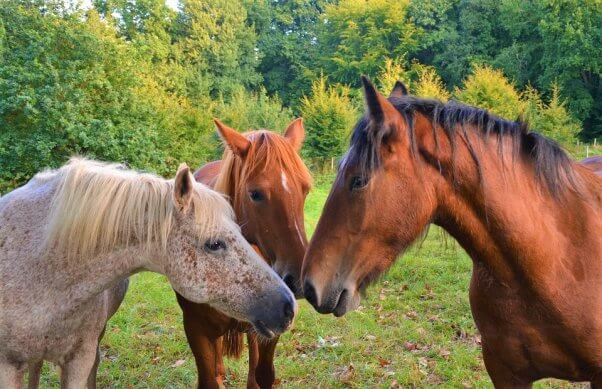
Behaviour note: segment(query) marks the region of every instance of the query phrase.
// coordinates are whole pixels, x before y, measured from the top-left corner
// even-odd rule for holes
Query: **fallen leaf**
[[[380,367],[383,368],[390,365],[391,363],[391,361],[383,358],[379,356],[378,359]]]
[[[407,341],[405,342],[404,343],[404,348],[408,351],[412,351],[418,349],[417,344],[412,342]]]
[[[353,365],[354,364],[350,364],[347,366],[338,367],[333,374],[334,377],[343,383],[348,383],[351,381],[355,374],[355,369]]]
[[[443,358],[447,360],[449,357],[451,353],[449,350],[445,349],[441,349],[439,352],[439,355]]]
[[[170,366],[173,368],[175,368],[183,365],[186,361],[182,359],[181,359],[179,360],[178,360],[173,364]]]
[[[417,318],[418,315],[416,311],[410,311],[405,313],[405,316],[410,319],[414,319]]]

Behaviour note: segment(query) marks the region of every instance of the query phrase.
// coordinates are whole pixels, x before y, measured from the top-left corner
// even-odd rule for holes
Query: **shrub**
[[[358,113],[349,96],[349,89],[343,86],[335,87],[326,85],[326,77],[322,76],[313,83],[310,96],[303,97],[301,101],[301,112],[305,122],[306,132],[306,139],[304,149],[304,156],[311,158],[329,158],[339,156],[344,152],[348,135],[357,118]]]
[[[506,79],[501,71],[492,68],[488,66],[481,66],[477,65],[465,81],[462,89],[456,89],[455,94],[456,98],[468,104],[486,109],[495,114],[510,120],[514,120],[522,113],[524,109],[520,94],[510,82]]]
[[[226,123],[231,127],[241,131],[246,131],[252,129],[266,129],[278,132],[282,132],[293,118],[293,114],[291,110],[283,106],[280,100],[277,96],[273,97],[268,96],[264,88],[262,88],[257,92],[249,92],[242,88],[238,88],[234,92],[228,102],[222,98],[217,102],[215,110],[215,116]]]
[[[525,106],[525,116],[533,130],[541,133],[549,137],[566,146],[574,144],[577,139],[577,135],[580,130],[579,124],[569,113],[560,97],[560,90],[557,84],[553,84],[549,101],[546,105],[537,90],[529,85],[523,93],[523,98]]]
[[[402,81],[410,91],[413,94],[411,78],[411,74],[405,68],[400,60],[385,59],[385,65],[381,68],[381,72],[378,78],[381,93],[382,93],[386,96],[392,91],[396,81]]]
[[[445,102],[450,99],[450,94],[446,89],[441,79],[434,68],[426,66],[419,73],[418,80],[414,83],[410,92],[420,97],[437,99]]]

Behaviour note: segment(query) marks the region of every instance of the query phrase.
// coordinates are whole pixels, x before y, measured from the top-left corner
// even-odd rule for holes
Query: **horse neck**
[[[565,208],[539,183],[529,162],[518,150],[513,150],[512,139],[503,139],[503,153],[498,152],[500,145],[496,139],[484,140],[475,130],[468,134],[480,161],[481,169],[478,168],[465,141],[458,139],[453,153],[448,139],[440,132],[438,148],[432,139],[425,141],[426,134],[422,136],[419,147],[422,154],[436,157],[429,162],[436,175],[438,206],[435,223],[441,226],[459,242],[477,264],[484,264],[497,280],[510,285],[518,279],[529,280],[535,285],[542,280],[537,278],[545,275],[546,269],[553,271],[555,261],[566,260],[565,254],[570,245],[583,240],[584,236],[577,236],[569,227],[576,217],[588,218],[583,207],[576,206]],[[568,190],[564,204],[580,204],[580,200]]]
[[[133,245],[128,247],[113,250],[82,261],[69,261],[61,265],[63,277],[54,281],[60,289],[62,294],[70,297],[69,304],[65,304],[65,309],[87,302],[91,298],[140,270],[146,269],[163,273],[163,267],[157,260],[153,260],[149,254],[150,250],[139,245]]]

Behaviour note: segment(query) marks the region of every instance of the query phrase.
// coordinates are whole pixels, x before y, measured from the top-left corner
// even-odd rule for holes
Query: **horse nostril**
[[[306,299],[311,305],[315,307],[317,304],[317,297],[316,292],[314,287],[310,281],[306,281],[304,284],[304,294]]]
[[[296,285],[295,280],[293,276],[289,274],[286,274],[283,278],[283,280],[284,282],[293,293],[296,293]]]
[[[289,320],[293,318],[294,316],[294,309],[293,304],[291,301],[287,301],[284,306],[284,315],[287,320]]]

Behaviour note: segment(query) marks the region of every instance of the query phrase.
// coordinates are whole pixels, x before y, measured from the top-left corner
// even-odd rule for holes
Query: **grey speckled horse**
[[[0,389],[22,388],[24,372],[29,367],[35,385],[42,360],[50,361],[61,366],[61,388],[82,388],[94,380],[99,339],[109,318],[119,305],[125,292],[127,276],[142,270],[150,270],[166,275],[174,289],[191,301],[209,304],[228,315],[279,334],[289,326],[296,310],[295,300],[286,286],[245,241],[233,220],[231,207],[219,194],[194,181],[187,166],[181,166],[174,181],[92,161],[76,159],[58,170],[38,174],[26,185],[0,198],[0,332]]]

